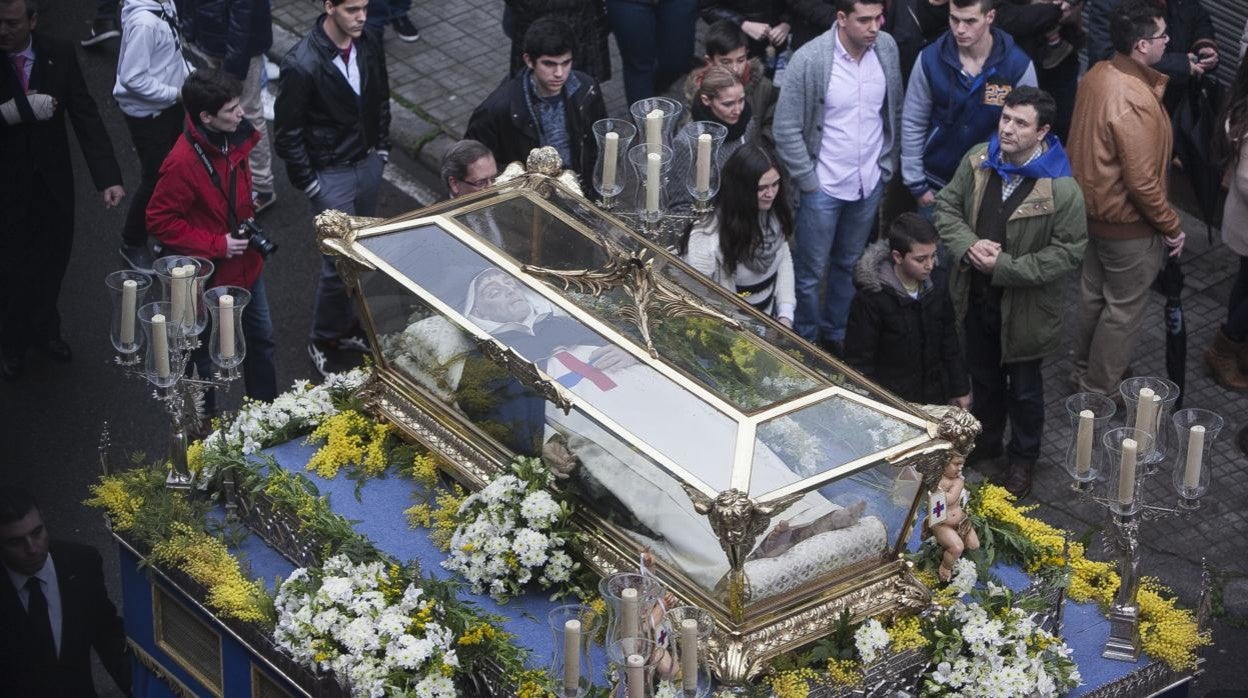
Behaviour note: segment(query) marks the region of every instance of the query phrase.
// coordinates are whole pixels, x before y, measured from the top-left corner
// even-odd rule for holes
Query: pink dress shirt
[[[834,58],[826,95],[822,139],[816,170],[822,191],[829,196],[842,201],[857,201],[870,194],[880,180],[879,158],[883,147],[883,120],[881,112],[886,94],[886,79],[874,46],[869,47],[857,61],[842,47],[838,29],[834,37]]]

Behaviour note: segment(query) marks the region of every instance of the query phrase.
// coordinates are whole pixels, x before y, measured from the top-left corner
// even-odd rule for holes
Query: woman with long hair
[[[1239,269],[1229,298],[1227,320],[1215,336],[1205,355],[1206,362],[1216,381],[1225,388],[1248,392],[1248,61],[1241,60],[1224,113],[1223,128],[1214,143],[1215,156],[1226,168],[1226,180],[1229,185],[1223,213],[1222,240],[1230,250],[1239,256]]]
[[[723,125],[727,130],[727,135],[719,150],[717,161],[722,165],[739,149],[748,144],[758,142],[758,125],[746,96],[746,92],[740,77],[725,67],[713,66],[705,72],[688,108],[689,122],[707,121]],[[691,201],[692,197],[687,187],[693,161],[684,135],[675,142],[674,165],[666,186],[669,206],[673,206]]]
[[[737,150],[725,163],[714,213],[693,226],[681,246],[681,257],[698,271],[763,312],[775,317],[787,327],[791,327],[795,305],[793,266],[787,238],[793,226],[793,215],[774,154],[756,145],[747,145]]]

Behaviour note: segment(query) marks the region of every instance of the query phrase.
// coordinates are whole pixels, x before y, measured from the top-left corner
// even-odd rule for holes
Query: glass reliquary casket
[[[857,618],[926,605],[927,593],[900,558],[923,504],[947,457],[966,448],[958,410],[920,409],[889,395],[715,285],[560,182],[539,174],[525,174],[488,190],[382,222],[329,213],[317,220],[323,248],[337,255],[347,283],[357,287],[377,366],[364,396],[375,409],[446,459],[454,477],[479,488],[518,454],[545,458],[579,497],[578,524],[589,534],[582,561],[603,574],[636,567],[640,551],[650,549],[659,578],[681,601],[712,610],[718,625],[710,644],[712,666],[720,679],[733,684],[758,674],[770,659],[826,634],[844,608]]]

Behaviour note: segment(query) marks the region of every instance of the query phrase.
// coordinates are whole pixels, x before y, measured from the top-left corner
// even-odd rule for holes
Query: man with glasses
[[[448,191],[450,199],[473,193],[492,185],[498,173],[496,161],[489,148],[478,141],[466,139],[452,144],[444,154],[440,166],[440,176]]]
[[[1173,141],[1171,123],[1161,101],[1168,78],[1153,68],[1165,54],[1168,38],[1162,9],[1152,0],[1123,0],[1110,17],[1110,33],[1115,52],[1110,60],[1097,63],[1088,71],[1078,89],[1069,143],[1069,159],[1087,205],[1089,239],[1081,271],[1078,323],[1074,349],[1075,363],[1072,377],[1078,390],[1116,397],[1118,384],[1126,373],[1148,299],[1149,287],[1163,263],[1163,251],[1176,258],[1182,251],[1185,237],[1178,215],[1168,200],[1168,173]]]

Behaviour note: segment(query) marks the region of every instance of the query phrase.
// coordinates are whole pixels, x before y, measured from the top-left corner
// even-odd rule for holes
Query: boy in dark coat
[[[954,309],[947,287],[945,274],[932,274],[936,265],[938,233],[933,225],[916,213],[903,213],[891,224],[887,241],[878,241],[867,248],[855,269],[855,281],[860,290],[851,304],[845,344],[845,359],[864,375],[906,400],[922,404],[955,404],[965,409],[970,407],[969,380],[957,337]]]

